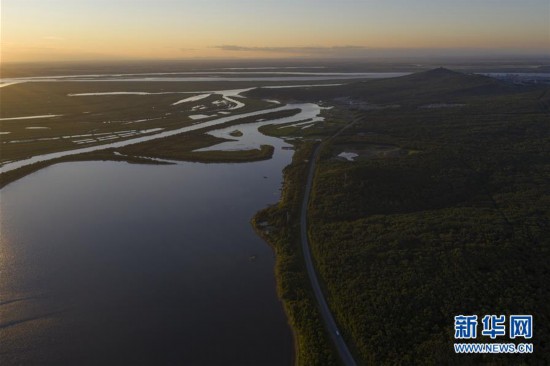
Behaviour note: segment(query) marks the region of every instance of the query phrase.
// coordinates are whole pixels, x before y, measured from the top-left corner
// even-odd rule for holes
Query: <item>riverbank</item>
[[[105,148],[79,154],[62,156],[55,159],[41,161],[9,171],[0,174],[0,188],[25,176],[52,165],[64,162],[87,161],[125,161],[129,163],[158,164],[169,164],[174,163],[161,160],[186,161],[208,163],[231,163],[250,162],[270,159],[273,155],[274,150],[272,146],[262,145],[257,149],[225,151],[194,151],[203,148],[212,146],[228,140],[214,137],[207,133],[218,129],[246,123],[256,122],[258,118],[264,118],[268,120],[289,117],[299,113],[299,109],[272,111],[267,110],[262,114],[240,118],[225,123],[171,136],[117,148]]]
[[[277,284],[277,292],[283,304],[290,325],[293,330],[296,354],[295,365],[339,365],[338,359],[322,322],[311,287],[305,265],[300,243],[300,204],[304,191],[307,174],[308,162],[315,145],[311,142],[305,142],[298,145],[291,164],[284,169],[284,179],[282,195],[279,203],[271,206],[257,213],[252,220],[252,224],[258,234],[272,246],[276,256],[275,273]]]

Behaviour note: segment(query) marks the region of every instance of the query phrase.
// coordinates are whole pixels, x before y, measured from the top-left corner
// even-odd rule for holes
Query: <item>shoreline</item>
[[[300,216],[300,198],[304,195],[305,184],[299,184],[307,179],[307,163],[315,146],[311,141],[297,145],[291,164],[285,167],[283,171],[284,180],[282,193],[279,202],[257,212],[251,220],[251,224],[256,232],[273,250],[275,254],[275,274],[277,295],[282,303],[290,327],[293,335],[295,347],[294,365],[310,365],[314,364],[331,365],[339,365],[340,361],[336,355],[336,351],[326,331],[311,288],[300,244],[300,226],[297,220]]]
[[[171,138],[187,138],[196,134],[199,144],[198,148],[203,148],[215,146],[217,142],[206,141],[201,144],[201,135],[205,135],[209,132],[246,123],[256,122],[257,116],[271,116],[277,118],[295,115],[301,113],[296,107],[279,110],[268,109],[261,111],[265,113],[246,116],[213,126],[204,126],[193,131],[184,132],[148,141],[138,142],[120,147],[98,146],[91,151],[73,154],[68,151],[50,153],[63,155],[56,158],[39,161],[6,171],[0,171],[0,189],[15,181],[44,168],[58,163],[95,160],[102,161],[125,161],[129,163],[160,164],[168,164],[154,159],[171,159],[175,161],[209,163],[239,163],[259,161],[270,159],[275,151],[271,145],[262,145],[259,149],[228,151],[210,151],[200,152],[180,150],[178,156],[152,156],[124,154],[118,155],[113,153],[126,149],[135,149],[154,140],[155,147]]]

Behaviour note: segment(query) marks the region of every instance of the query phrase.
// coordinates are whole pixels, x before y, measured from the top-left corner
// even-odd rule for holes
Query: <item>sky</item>
[[[1,21],[0,32],[0,62],[121,59],[282,58],[365,57],[391,57],[425,55],[550,55],[550,0],[254,0],[0,0]]]

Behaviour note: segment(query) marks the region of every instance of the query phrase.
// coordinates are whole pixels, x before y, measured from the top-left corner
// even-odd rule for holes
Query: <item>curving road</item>
[[[307,210],[315,169],[315,162],[319,153],[320,144],[315,149],[310,159],[308,177],[301,208],[301,217],[300,221],[301,227],[301,243],[307,270],[316,299],[318,303],[321,314],[327,329],[344,365],[349,366],[355,366],[356,363],[339,331],[336,323],[332,315],[321,289],[314,266],[309,246],[307,231]]]

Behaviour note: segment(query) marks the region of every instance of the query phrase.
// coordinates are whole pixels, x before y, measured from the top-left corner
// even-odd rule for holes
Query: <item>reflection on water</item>
[[[1,214],[0,340],[3,364],[231,364],[235,365],[290,364],[292,359],[292,337],[281,305],[276,296],[273,271],[274,261],[272,251],[252,230],[249,220],[257,210],[278,200],[282,168],[290,162],[291,152],[277,148],[273,160],[243,164],[211,164],[183,163],[173,166],[154,166],[107,162],[66,163],[53,166],[26,177],[4,188],[1,193]]]
[[[280,139],[264,135],[257,129],[264,125],[281,125],[295,122],[306,123],[312,123],[324,121],[324,117],[320,116],[322,108],[318,105],[313,103],[302,103],[298,104],[288,104],[284,106],[289,110],[298,109],[301,111],[293,116],[267,120],[261,118],[256,122],[230,126],[225,128],[217,129],[207,133],[213,136],[224,139],[232,140],[211,146],[195,150],[196,151],[232,151],[258,149],[263,145],[281,146],[289,147],[290,145],[285,143],[281,143]],[[236,136],[231,134],[236,130],[241,132],[243,136]]]
[[[0,167],[0,173],[8,172],[20,168],[42,161],[46,161],[62,157],[91,152],[108,148],[115,148],[127,146],[132,144],[154,140],[204,128],[219,125],[239,119],[267,113],[287,110],[301,107],[298,103],[292,105],[286,105],[274,108],[261,110],[247,113],[232,115],[218,118],[202,123],[157,133],[141,137],[94,146],[87,147],[70,150],[38,155],[25,159],[6,163]],[[229,90],[228,92],[238,92],[238,90]],[[302,117],[298,113],[295,118]]]

